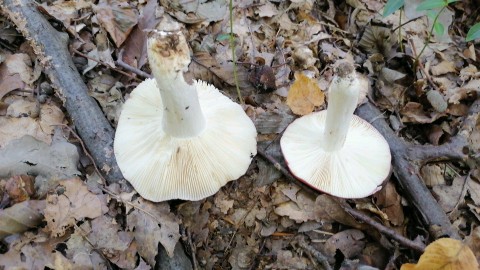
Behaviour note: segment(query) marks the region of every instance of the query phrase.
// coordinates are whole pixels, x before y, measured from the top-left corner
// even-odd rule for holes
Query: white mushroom
[[[142,197],[152,201],[161,201],[173,199],[198,200],[214,194],[229,181],[239,178],[246,172],[256,151],[256,129],[239,104],[233,102],[213,86],[201,81],[186,82],[183,74],[187,69],[190,62],[189,48],[178,24],[170,20],[162,21],[160,27],[162,31],[156,30],[148,40],[148,57],[151,69],[155,79],[147,79],[135,88],[124,106],[118,123],[114,145],[116,159],[124,176],[133,186]]]
[[[376,192],[389,174],[391,163],[391,156],[389,146],[385,139],[372,125],[353,114],[357,104],[360,84],[352,64],[343,62],[338,65],[337,72],[329,88],[329,100],[328,109],[301,117],[288,126],[281,140],[281,148],[290,171],[299,179],[314,188],[338,197],[349,198],[359,198],[368,196]]]

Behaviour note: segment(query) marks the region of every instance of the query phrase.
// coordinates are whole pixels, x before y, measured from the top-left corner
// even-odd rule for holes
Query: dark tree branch
[[[99,167],[105,175],[106,180],[111,183],[124,179],[114,158],[113,146],[114,130],[101,111],[94,99],[88,95],[86,86],[78,72],[71,58],[68,48],[68,35],[55,30],[45,18],[38,12],[36,2],[29,0],[0,0],[0,9],[18,28],[30,43],[43,66],[46,73],[55,87],[57,95],[61,98],[79,134]]]
[[[419,175],[419,164],[423,161],[417,158],[431,158],[437,156],[431,153],[435,150],[424,150],[428,148],[423,148],[420,153],[412,154],[415,150],[395,134],[384,119],[377,117],[382,114],[372,103],[366,103],[357,109],[357,114],[364,119],[372,124],[385,138],[389,144],[391,150],[394,172],[398,180],[401,187],[405,190],[405,194],[409,200],[419,211],[432,236],[436,239],[445,236],[460,239],[457,231],[453,228],[447,215],[439,205],[423,182]],[[439,153],[443,154],[446,152],[442,151]]]

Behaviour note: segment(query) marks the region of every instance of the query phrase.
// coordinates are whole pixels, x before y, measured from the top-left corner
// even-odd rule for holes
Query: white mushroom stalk
[[[343,147],[357,103],[360,90],[360,83],[351,64],[344,62],[338,66],[336,75],[333,79],[329,88],[328,105],[325,127],[323,144],[326,151],[336,151]]]
[[[136,87],[124,105],[117,127],[114,145],[116,159],[123,174],[141,196],[149,200],[158,202],[172,199],[199,200],[212,195],[229,181],[237,179],[246,172],[256,152],[256,131],[255,127],[240,105],[223,95],[213,86],[201,81],[185,81],[184,74],[190,62],[189,48],[178,24],[166,16],[156,31],[148,39],[148,59],[155,79],[147,79]]]
[[[206,123],[204,115],[201,109],[195,83],[187,83],[182,74],[187,71],[190,62],[189,49],[184,36],[181,34],[180,30],[162,31],[155,30],[152,35],[148,40],[148,57],[151,69],[161,95],[164,107],[163,126],[165,133],[174,137],[187,138],[195,136],[199,134],[204,130]]]
[[[339,64],[329,89],[329,100],[328,109],[307,115],[295,120],[286,130],[281,140],[281,148],[290,171],[298,178],[315,189],[343,198],[361,198],[370,195],[379,190],[382,183],[389,175],[391,158],[390,150],[387,142],[377,130],[367,122],[353,114],[357,104],[359,92],[361,85],[353,67],[350,63],[344,62]]]

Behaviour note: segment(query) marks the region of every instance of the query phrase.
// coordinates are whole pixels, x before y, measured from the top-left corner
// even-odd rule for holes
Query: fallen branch
[[[390,146],[392,155],[394,172],[400,185],[404,190],[409,200],[419,211],[432,236],[436,239],[444,236],[459,239],[457,231],[452,228],[449,218],[434,198],[419,175],[420,165],[431,159],[444,158],[452,158],[466,160],[468,151],[468,137],[475,125],[477,115],[480,110],[480,100],[476,100],[471,106],[468,114],[463,123],[457,135],[452,138],[450,142],[440,146],[417,146],[407,143],[397,136],[389,126],[385,120],[376,116],[382,114],[372,103],[366,103],[357,109],[357,114],[364,119],[372,124],[386,139]]]
[[[61,98],[80,136],[109,183],[120,181],[123,177],[115,160],[113,149],[114,130],[101,111],[94,99],[87,94],[87,87],[75,67],[68,49],[68,35],[55,30],[50,24],[37,10],[37,3],[31,0],[0,0],[0,9],[17,27],[30,43],[46,73],[55,87],[57,95]]]

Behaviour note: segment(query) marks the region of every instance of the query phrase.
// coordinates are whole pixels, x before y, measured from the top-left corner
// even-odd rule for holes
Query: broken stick
[[[123,178],[115,159],[113,147],[114,130],[93,98],[88,95],[87,88],[75,66],[68,50],[68,35],[55,30],[37,9],[36,2],[29,0],[0,0],[0,10],[14,23],[31,45],[43,66],[46,73],[55,87],[57,95],[61,98],[79,134],[102,172],[109,183],[116,182]]]

